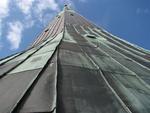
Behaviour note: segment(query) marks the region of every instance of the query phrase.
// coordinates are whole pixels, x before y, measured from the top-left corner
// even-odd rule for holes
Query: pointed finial
[[[65,4],[64,7],[67,7],[69,5]]]
[[[64,7],[65,10],[70,10],[70,9],[69,5],[65,4]]]

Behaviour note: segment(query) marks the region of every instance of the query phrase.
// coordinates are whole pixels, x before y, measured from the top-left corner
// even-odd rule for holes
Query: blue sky
[[[72,5],[73,9],[85,17],[89,20],[113,34],[122,38],[130,42],[150,50],[150,0],[1,0],[0,3],[0,58],[7,56],[25,49],[35,40],[37,36],[44,28],[48,23],[57,13],[63,9],[64,1]]]

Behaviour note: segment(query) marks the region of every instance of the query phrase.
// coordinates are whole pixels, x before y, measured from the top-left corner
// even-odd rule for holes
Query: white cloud
[[[41,14],[44,10],[49,9],[53,10],[54,11],[58,11],[59,9],[58,5],[55,0],[15,0],[15,1],[17,5],[21,10],[24,14],[30,15],[33,10],[33,14],[34,12],[38,12],[38,15],[40,13]]]
[[[9,6],[8,8],[9,2],[9,0],[0,0],[0,18],[3,18],[7,16],[9,11]]]
[[[10,29],[9,30],[7,35],[7,39],[10,43],[11,44],[11,48],[12,50],[17,49],[18,49],[21,42],[22,35],[23,27],[22,23],[19,21],[15,21],[17,22],[12,22],[8,24]]]
[[[35,10],[39,10],[37,11],[41,12],[47,9],[50,9],[54,11],[59,11],[59,7],[55,0],[38,0],[37,5],[37,9]]]
[[[9,15],[9,0],[0,0],[0,35],[1,37],[2,29],[2,23],[3,19]]]
[[[15,1],[17,5],[21,10],[24,14],[30,15],[31,11],[31,6],[32,8],[33,2],[36,0],[17,0]]]
[[[49,9],[53,11],[59,11],[60,9],[59,5],[58,4],[55,0],[15,0],[15,2],[14,2],[19,8],[24,15],[25,21],[27,21],[27,20],[31,22],[28,22],[32,24],[30,26],[28,23],[27,28],[28,28],[33,26],[35,22],[34,21],[40,20],[40,22],[43,22],[43,18],[44,12],[45,11]],[[36,17],[36,20],[33,20],[33,17]]]
[[[25,16],[23,21],[24,25],[23,23],[24,27],[25,28],[27,28],[25,29],[33,27],[36,20],[32,18],[31,14],[30,16],[28,15],[29,16]]]
[[[44,20],[42,19],[45,11],[47,10],[51,10],[52,12],[56,11],[57,13],[60,9],[60,8],[58,4],[55,0],[37,0],[34,8],[35,9],[37,10],[34,10],[34,13],[37,18],[38,16],[38,18],[41,22]]]
[[[24,27],[26,28],[30,28],[34,25],[35,21],[33,20],[29,20],[31,19],[27,20],[26,21]]]
[[[13,4],[18,7],[23,14],[23,19],[18,21],[13,22],[9,22],[8,25],[9,26],[8,28],[7,39],[10,43],[11,45],[11,49],[14,50],[14,49],[18,49],[21,42],[22,34],[23,30],[26,29],[31,28],[37,20],[42,20],[40,21],[44,24],[46,24],[47,20],[42,19],[44,14],[45,14],[45,11],[49,9],[49,10],[54,11],[59,11],[60,9],[59,4],[54,0],[14,0]],[[0,8],[1,7],[3,6],[3,10],[1,12],[0,10],[0,14],[6,15],[9,13],[7,13],[9,9],[8,4],[7,2],[3,3],[0,0],[0,3],[4,4],[6,5],[2,5],[0,4]],[[53,13],[51,13],[47,16],[44,17],[50,18],[53,16],[50,16],[55,14]],[[10,1],[8,0],[3,0],[6,1]],[[1,19],[0,21],[1,23]],[[38,18],[35,18],[36,17]]]

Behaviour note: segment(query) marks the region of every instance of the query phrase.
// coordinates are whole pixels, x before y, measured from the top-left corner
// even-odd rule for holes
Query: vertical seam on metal
[[[13,107],[10,113],[14,113],[13,112],[15,113],[15,109],[17,108],[21,101],[23,101],[24,96],[26,95],[29,90],[30,92],[30,87],[31,89],[36,82],[37,80],[38,82],[38,78],[40,78],[42,74],[40,73],[43,73],[48,65],[48,64],[56,52],[60,44],[62,39],[63,39],[63,35],[62,38],[57,46],[54,51],[52,55],[48,60],[42,69],[39,73],[30,83],[27,89],[24,93],[23,95],[22,93],[22,96],[18,101],[14,107],[14,109]],[[55,110],[55,106],[54,109],[52,110]],[[53,39],[54,39],[54,38],[53,37]],[[56,96],[56,98],[57,98],[57,97]],[[56,99],[56,101],[57,101],[57,100]]]

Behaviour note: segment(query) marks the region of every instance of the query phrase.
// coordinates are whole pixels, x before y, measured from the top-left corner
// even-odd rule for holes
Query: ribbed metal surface
[[[35,40],[30,48],[20,53],[12,55],[6,58],[0,60],[0,113],[150,113],[150,59],[150,52],[121,39],[96,26],[77,13],[66,6],[65,6],[64,10],[57,15],[54,19]]]

